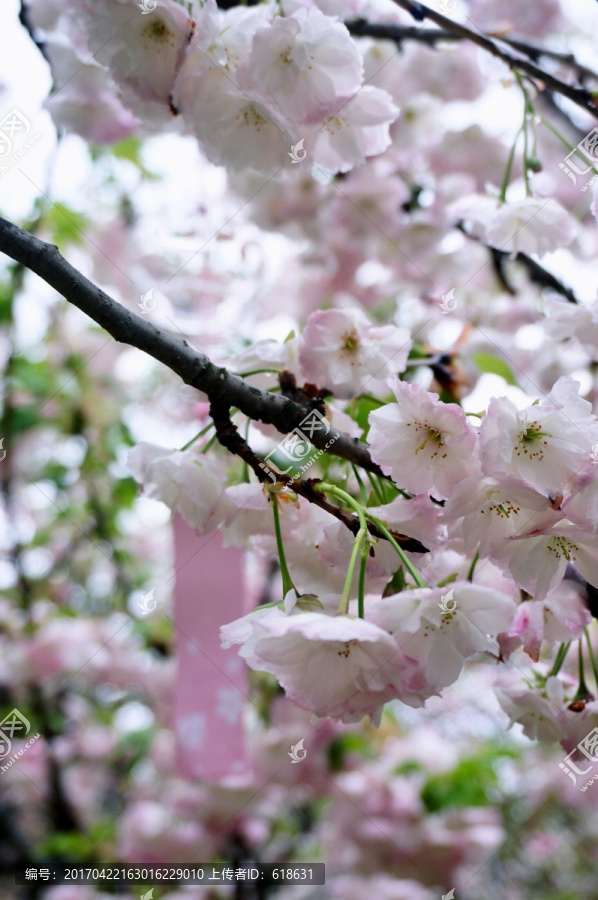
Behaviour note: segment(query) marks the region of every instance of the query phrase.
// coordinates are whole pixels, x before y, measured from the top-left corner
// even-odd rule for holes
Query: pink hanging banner
[[[251,769],[246,749],[242,717],[248,691],[245,665],[234,650],[221,650],[219,632],[220,626],[241,616],[247,611],[244,606],[243,552],[236,548],[222,548],[222,534],[217,531],[207,535],[199,535],[177,514],[173,520],[176,580],[174,595],[175,608],[177,669],[175,697],[175,728],[177,739],[179,773],[183,776],[211,781],[233,776],[251,775]]]

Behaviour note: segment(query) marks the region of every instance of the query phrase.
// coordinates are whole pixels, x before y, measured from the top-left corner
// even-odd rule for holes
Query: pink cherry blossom
[[[463,481],[457,486],[445,505],[443,518],[450,525],[457,525],[452,531],[463,535],[465,550],[473,555],[477,549],[481,557],[490,556],[510,538],[530,524],[536,514],[549,508],[548,498],[529,487],[526,483],[511,477],[494,478],[487,476],[481,478],[476,474]]]
[[[313,7],[308,11],[301,9],[289,16],[275,18],[271,26],[258,30],[254,36],[252,50],[248,60],[239,73],[241,87],[259,94],[268,105],[272,104],[298,124],[319,122],[326,116],[334,112],[343,100],[351,97],[361,86],[363,64],[359,51],[344,25]]]
[[[525,601],[518,606],[513,623],[507,634],[507,638],[520,638],[525,651],[534,661],[538,661],[543,640],[553,643],[559,641],[564,642],[580,638],[583,633],[583,629],[591,623],[591,615],[574,586],[564,580],[558,587],[549,593],[543,601]]]
[[[598,584],[598,549],[595,533],[584,530],[569,520],[556,516],[545,518],[542,525],[513,537],[495,552],[494,558],[499,566],[509,573],[516,582],[537,600],[543,600],[549,591],[555,588],[564,577],[568,564],[572,563],[581,575],[592,584]]]
[[[171,451],[159,446],[141,442],[129,453],[128,462],[130,471],[143,486],[147,497],[164,502],[173,512],[178,511],[188,523],[204,533],[217,525],[223,512],[224,483],[219,466],[213,459],[200,455],[193,451]]]
[[[314,612],[294,612],[287,616],[278,609],[271,609],[222,629],[223,640],[227,643],[242,643],[240,654],[252,668],[270,672],[276,676],[290,699],[299,706],[310,710],[319,717],[329,717],[347,722],[358,721],[367,715],[378,724],[384,703],[397,696],[411,705],[419,706],[423,704],[425,683],[418,676],[416,665],[399,654],[397,647],[388,633],[370,622],[345,616],[330,616]]]
[[[391,140],[388,126],[397,119],[398,111],[388,92],[366,85],[348,101],[339,105],[335,113],[326,119],[322,125],[318,127],[313,135],[314,144],[313,159],[316,165],[331,173],[344,173],[356,166],[362,165],[368,157],[380,154],[389,147]]]
[[[390,383],[396,397],[396,404],[389,404],[371,413],[369,419],[370,425],[369,440],[372,454],[376,462],[404,489],[418,493],[431,492],[440,498],[447,498],[454,487],[477,467],[474,453],[476,434],[468,424],[463,410],[456,405],[443,403],[434,395],[426,391],[418,384],[410,384],[395,378]]]
[[[364,393],[383,394],[387,392],[387,379],[393,373],[404,371],[412,341],[408,329],[390,325],[377,327],[372,325],[366,315],[358,309],[317,311],[310,316],[301,338],[299,346],[299,359],[304,378],[323,387],[328,387],[339,397],[352,397]]]
[[[456,582],[448,587],[442,588],[409,590],[384,598],[372,607],[370,615],[373,622],[393,634],[397,646],[404,655],[417,661],[430,685],[445,686],[454,682],[459,676],[465,659],[477,652],[483,651],[498,654],[498,644],[492,636],[507,629],[512,623],[515,605],[511,597],[498,591],[465,582]],[[445,603],[446,611],[441,608],[442,597],[448,598]]]
[[[591,450],[598,437],[598,421],[592,412],[591,403],[578,397],[579,383],[564,375],[557,382],[544,400],[520,410],[507,398],[493,398],[483,419],[480,431],[480,450],[483,472],[488,475],[500,476],[511,475],[523,480],[540,492],[547,494],[565,491],[571,478],[592,465]]]

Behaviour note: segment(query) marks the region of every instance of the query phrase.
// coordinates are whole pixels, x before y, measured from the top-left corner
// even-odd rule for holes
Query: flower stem
[[[411,575],[418,587],[425,588],[429,587],[420,574],[415,568],[383,522],[375,517],[366,510],[365,515],[381,531],[398,554],[405,568]]]
[[[569,649],[571,645],[571,642],[561,644],[558,651],[552,668],[547,677],[555,677],[560,670],[564,662]]]
[[[540,121],[544,125],[571,151],[576,151],[576,155],[585,162],[589,161],[584,157],[578,147],[570,142],[550,121],[541,116],[540,117]],[[592,165],[590,168],[594,174],[598,174],[598,169]]]
[[[584,631],[588,647],[589,655],[593,673],[597,685],[598,687],[598,668],[591,643],[589,631],[587,627],[583,629]]]
[[[278,553],[283,585],[283,595],[285,596],[291,590],[296,590],[289,571],[284,550],[280,522],[278,503],[278,499],[276,494],[270,494],[270,500],[272,504],[274,519],[274,526]]]
[[[499,196],[500,202],[506,202],[506,195],[510,180],[514,157],[519,138],[522,132],[521,126],[516,135],[508,157],[506,168]]]
[[[359,486],[359,489],[362,500],[363,506],[366,507],[368,498],[365,486],[358,469],[356,465],[352,463],[352,467],[354,474]]]
[[[344,585],[338,608],[338,614],[346,614],[348,610],[348,605],[355,567],[358,555],[362,553],[363,580],[365,577],[365,564],[363,556],[363,549],[368,533],[367,529],[366,514],[364,508],[349,494],[336,486],[322,482],[316,485],[314,489],[319,492],[332,494],[342,500],[356,512],[359,519],[360,527],[355,538]],[[363,606],[363,597],[358,600],[360,607],[360,615],[362,618]],[[360,591],[363,587],[361,568],[360,570]]]
[[[579,685],[578,690],[574,699],[577,700],[584,700],[588,698],[589,693],[585,678],[582,641],[580,637],[578,645],[578,669]]]
[[[186,450],[201,437],[210,429],[214,427],[214,423],[212,421],[185,444],[178,452],[182,452]]]
[[[361,548],[361,557],[358,588],[358,614],[361,619],[365,617],[364,605],[366,565],[369,553],[369,547],[367,541],[364,540]]]
[[[479,558],[479,548],[475,554],[472,560],[467,576],[467,581],[472,582],[474,576],[475,568]]]

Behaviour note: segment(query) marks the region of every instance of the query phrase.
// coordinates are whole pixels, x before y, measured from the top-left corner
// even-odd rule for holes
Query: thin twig
[[[221,403],[211,403],[210,414],[214,422],[219,442],[231,453],[240,457],[252,470],[261,483],[285,485],[289,491],[293,492],[331,514],[341,522],[355,535],[359,532],[360,524],[358,517],[331,503],[320,493],[313,488],[320,481],[316,478],[307,480],[289,477],[284,474],[276,472],[271,466],[264,468],[262,462],[242,436],[230,418],[228,406]],[[388,529],[394,539],[401,545],[403,550],[422,553],[428,552],[427,548],[415,539]],[[368,530],[375,538],[386,539],[386,535],[374,523],[369,523]]]
[[[523,56],[514,56],[502,47],[494,40],[480,31],[475,31],[437,12],[424,4],[410,0],[393,0],[397,5],[411,14],[417,22],[428,18],[440,25],[443,29],[460,38],[470,41],[505,63],[510,69],[525,72],[535,83],[536,88],[540,91],[547,88],[566,97],[598,119],[598,109],[593,96],[585,87],[570,85],[541,68]]]

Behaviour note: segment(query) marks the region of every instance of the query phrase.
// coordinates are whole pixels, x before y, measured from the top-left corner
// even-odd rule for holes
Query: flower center
[[[541,426],[536,420],[528,425],[525,431],[520,434],[516,451],[517,456],[525,455],[529,459],[537,459],[542,460],[544,457],[543,447],[548,443],[544,438],[552,436],[541,430]],[[536,444],[541,444],[534,449],[533,449]]]
[[[144,34],[155,42],[158,43],[166,43],[173,35],[164,21],[160,19],[157,19],[148,24],[144,30]]]
[[[558,559],[564,558],[569,562],[574,562],[576,559],[575,551],[579,551],[579,548],[576,544],[561,536],[554,536],[549,541],[547,549]]]
[[[356,331],[351,331],[343,335],[342,342],[343,340],[342,350],[350,354],[354,354],[359,346],[359,340]]]
[[[357,640],[352,640],[344,643],[343,648],[337,651],[337,655],[346,658],[350,657],[351,647],[357,645]]]
[[[416,447],[415,453],[416,455],[425,448],[428,443],[432,443],[430,458],[433,459],[439,455],[441,449],[444,447],[443,434],[425,422],[424,423],[416,421],[406,423],[406,427],[413,427],[415,431],[415,435],[418,440],[423,436],[423,442]],[[446,451],[441,456],[443,459],[447,457]]]

